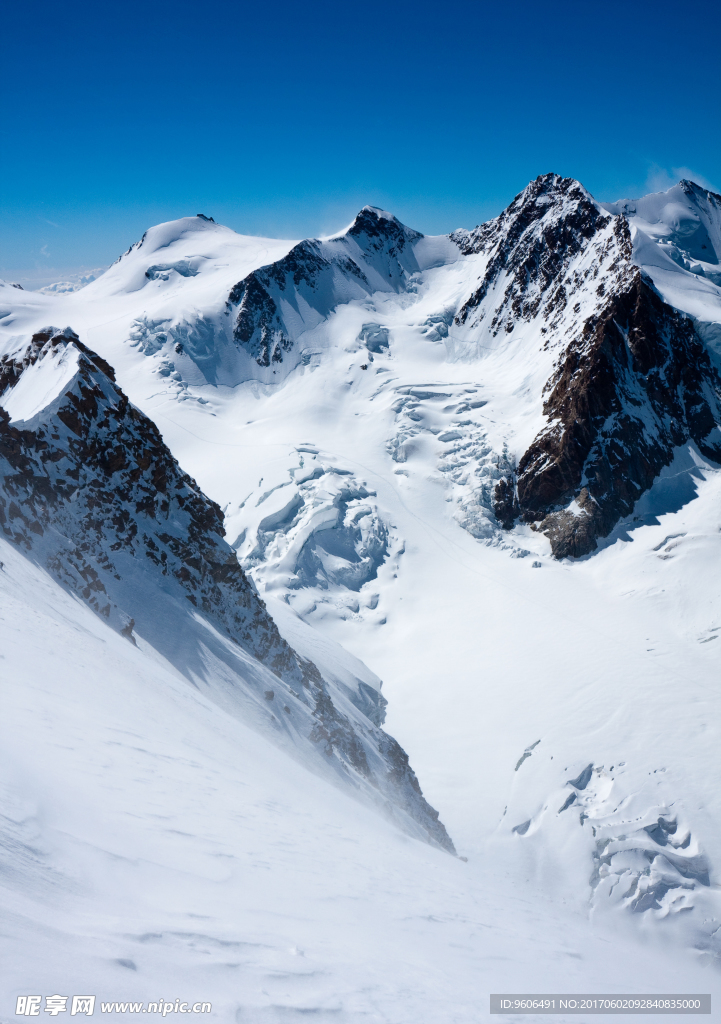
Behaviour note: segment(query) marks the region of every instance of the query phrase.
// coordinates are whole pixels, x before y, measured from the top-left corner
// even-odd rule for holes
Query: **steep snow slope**
[[[211,1001],[213,1021],[281,1024],[308,1019],[397,1024],[469,1024],[486,1014],[490,990],[606,990],[610,980],[625,991],[680,989],[718,992],[715,978],[652,940],[639,949],[621,929],[588,931],[585,916],[572,906],[553,903],[521,877],[511,883],[480,858],[465,863],[409,838],[296,763],[188,683],[141,639],[134,648],[0,538],[3,693],[1,793],[3,1011],[12,1017],[17,994],[92,993],[100,1001]]]
[[[391,731],[398,736],[461,853],[479,861],[492,878],[530,879],[530,899],[563,901],[596,922],[608,913],[619,930],[624,916],[640,942],[666,936],[706,963],[719,954],[721,821],[716,769],[719,729],[716,643],[721,617],[715,576],[719,552],[719,474],[708,433],[693,417],[716,419],[717,382],[707,330],[714,317],[693,304],[717,285],[669,261],[679,293],[672,299],[640,244],[665,257],[662,246],[617,211],[604,209],[577,183],[551,175],[532,183],[500,218],[472,232],[425,240],[376,210],[359,215],[387,233],[379,255],[373,233],[285,246],[273,260],[249,250],[245,265],[188,276],[165,269],[133,292],[121,259],[112,296],[104,278],[71,297],[12,296],[11,321],[0,333],[6,347],[51,319],[71,325],[113,364],[130,398],[154,420],[180,463],[223,508],[227,535],[282,628],[299,631],[301,620],[342,644],[383,678]],[[610,497],[589,495],[609,518],[587,533],[590,558],[553,561],[548,537],[523,520],[507,531],[523,502],[522,457],[535,450],[540,463],[527,479],[530,489],[574,447],[543,448],[554,418],[572,438],[577,398],[591,410],[574,475],[536,507],[553,521],[583,520],[590,471],[612,465]],[[131,254],[143,276],[167,260],[143,246]],[[379,285],[375,260],[390,261],[401,236],[404,248]],[[630,459],[646,445],[644,480],[629,472]],[[258,295],[258,321],[242,319],[247,295]],[[179,221],[169,235],[187,238]],[[216,238],[212,224],[198,236]]]
[[[221,704],[273,734],[305,762],[343,782],[380,807],[413,835],[421,835],[452,853],[453,847],[435,811],[426,804],[404,751],[380,729],[385,702],[376,686],[350,672],[325,680],[315,663],[299,656],[284,639],[222,536],[222,513],[179,468],[163,444],[155,425],[133,407],[115,383],[113,369],[70,332],[48,329],[34,335],[28,348],[0,361],[0,530],[133,643],[135,629],[185,676]]]

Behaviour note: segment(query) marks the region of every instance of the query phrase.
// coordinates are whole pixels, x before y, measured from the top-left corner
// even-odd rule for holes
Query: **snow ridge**
[[[112,367],[81,343],[72,330],[49,328],[36,334],[26,349],[0,361],[0,530],[132,642],[148,641],[191,680],[207,677],[208,658],[230,680],[252,691],[256,706],[263,700],[271,727],[394,817],[407,830],[453,853],[453,845],[435,811],[425,802],[404,750],[380,728],[383,699],[360,680],[356,692],[327,683],[311,660],[300,657],[285,640],[223,537],[223,513],[180,468],[164,444],[156,425],[131,405],[116,383]],[[22,385],[42,377],[56,382],[44,390],[45,402],[28,409]]]
[[[327,240],[306,240],[298,244],[281,260],[251,273],[232,289],[228,298],[227,313],[235,312],[233,335],[236,341],[250,352],[260,367],[282,362],[304,330],[315,327],[339,305],[378,292],[402,290],[409,275],[420,269],[413,251],[413,243],[424,236],[401,224],[394,216],[367,205],[344,234]]]

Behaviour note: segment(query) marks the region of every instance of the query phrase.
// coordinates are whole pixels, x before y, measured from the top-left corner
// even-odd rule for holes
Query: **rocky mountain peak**
[[[345,233],[326,239],[308,239],[297,244],[280,260],[254,271],[234,286],[228,297],[227,313],[237,310],[233,331],[235,341],[253,355],[259,366],[268,367],[282,363],[286,354],[292,350],[299,323],[304,329],[315,327],[341,303],[369,295],[376,291],[401,291],[408,276],[419,269],[413,251],[413,243],[424,236],[408,228],[392,215],[375,207],[365,206]],[[293,326],[287,322],[288,309],[292,309]]]
[[[565,239],[553,240],[553,223],[561,219],[570,231],[589,237],[596,230],[599,218],[603,219],[600,207],[580,182],[570,178],[564,178],[554,173],[549,173],[538,177],[521,192],[498,217],[482,224],[470,231],[462,230],[454,232],[451,236],[465,255],[480,253],[502,242],[505,251],[510,252],[526,233],[541,221],[545,224],[540,231],[542,244],[550,244],[556,247]]]
[[[421,238],[422,234],[402,224],[394,215],[373,206],[367,205],[360,211],[345,234],[357,241],[361,248],[370,248],[376,250],[385,245],[393,245],[401,249],[408,243]]]
[[[503,330],[509,333],[520,319],[529,322],[543,309],[547,320],[559,306],[565,306],[565,275],[573,262],[611,222],[583,186],[575,180],[549,174],[538,178],[519,194],[501,215],[469,232],[459,231],[450,235],[464,255],[486,254],[487,259],[476,287],[459,308],[455,318],[456,325],[478,326],[489,319],[493,333]]]
[[[699,198],[708,199],[712,197],[717,201],[721,201],[721,195],[711,190],[699,185],[694,181],[687,179],[680,179],[679,185],[686,195],[692,195]]]
[[[578,180],[562,176],[554,172],[550,172],[539,176],[534,180],[516,197],[511,206],[518,202],[521,206],[545,197],[555,203],[559,203],[569,200],[573,202],[590,202],[595,204],[593,197]]]
[[[598,539],[607,535],[673,458],[674,448],[692,440],[706,456],[718,461],[721,382],[691,319],[667,304],[635,263],[631,226],[657,234],[674,260],[689,267],[691,257],[715,263],[715,238],[721,239],[713,198],[693,185],[640,200],[600,206],[579,182],[550,173],[531,182],[500,216],[470,232],[453,235],[463,253],[484,256],[477,286],[460,306],[454,324],[494,336],[522,330],[541,351],[557,353],[543,390],[543,411],[549,422],[519,458],[517,474],[501,479],[494,493],[497,521],[510,527],[519,516],[547,534],[555,557],[579,557],[595,549]]]
[[[83,358],[92,364],[94,368],[107,376],[111,381],[115,381],[114,369],[101,357],[86,347],[80,340],[77,334],[69,327],[62,329],[47,327],[33,335],[28,345],[12,355],[4,355],[0,361],[0,400],[8,389],[13,387],[25,370],[34,365],[45,355],[70,345],[76,348]]]

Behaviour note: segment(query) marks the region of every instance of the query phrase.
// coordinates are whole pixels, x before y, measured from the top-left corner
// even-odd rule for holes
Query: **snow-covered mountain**
[[[377,292],[397,292],[403,290],[408,276],[420,270],[414,244],[423,239],[421,234],[406,227],[390,214],[367,206],[362,210],[348,229],[336,237],[325,240],[306,240],[293,247],[283,259],[249,274],[232,289],[228,298],[228,312],[234,316],[233,338],[254,356],[259,366],[282,362],[284,351],[291,349],[299,336],[321,323],[340,305],[356,299],[364,300]]]
[[[721,297],[717,267],[721,214],[716,197],[685,181],[664,196],[600,206],[578,182],[545,174],[526,188],[500,217],[471,231],[457,231],[448,237],[425,238],[386,213],[367,206],[339,236],[294,244],[244,239],[201,216],[152,229],[105,275],[81,292],[79,329],[91,310],[121,311],[120,316],[91,326],[96,346],[105,351],[108,334],[149,358],[141,376],[162,382],[182,400],[209,401],[201,390],[207,385],[234,387],[253,379],[266,388],[276,386],[330,348],[373,358],[390,354],[389,327],[378,314],[383,311],[426,340],[441,339],[453,362],[489,351],[512,365],[521,350],[529,384],[505,423],[508,466],[500,449],[492,456],[503,471],[500,480],[467,496],[465,522],[482,533],[487,519],[509,529],[517,520],[534,525],[548,537],[556,557],[585,555],[627,514],[673,456],[673,448],[692,439],[709,458],[718,457],[719,375],[713,360]],[[111,343],[105,355],[129,359]],[[3,319],[12,326],[16,301]],[[404,439],[399,435],[397,449],[402,459]]]
[[[596,548],[597,538],[607,536],[621,517],[628,514],[665,465],[672,461],[674,448],[692,439],[708,458],[721,458],[720,408],[721,380],[690,318],[665,303],[635,263],[630,228],[625,215],[608,218],[578,182],[547,175],[531,184],[497,220],[468,233],[454,235],[465,254],[480,253],[488,258],[478,287],[460,308],[453,323],[488,331],[492,337],[530,331],[544,351],[555,356],[542,392],[546,423],[519,458],[517,481],[512,474],[496,487],[495,512],[500,521],[509,527],[518,516],[545,532],[557,557],[582,555]]]
[[[71,330],[47,329],[34,335],[26,349],[0,359],[0,530],[135,645],[134,630],[196,685],[202,681],[224,706],[235,704],[240,714],[251,715],[309,755],[395,815],[402,826],[452,852],[454,848],[435,812],[425,803],[404,751],[381,730],[385,701],[376,687],[356,678],[351,686],[325,680],[313,661],[300,657],[281,636],[254,587],[223,538],[222,513],[173,460],[155,425],[127,401],[109,364],[85,347]]]
[[[154,227],[104,274],[78,292],[52,296],[0,286],[5,508],[14,500],[22,528],[11,540],[139,645],[140,652],[171,665],[236,722],[248,723],[314,772],[349,783],[376,805],[388,799],[401,826],[449,850],[451,841],[420,794],[405,753],[471,872],[482,902],[485,873],[548,918],[547,899],[568,906],[568,927],[581,945],[589,916],[596,934],[652,943],[651,962],[662,965],[666,940],[690,951],[678,978],[719,956],[721,817],[715,763],[719,738],[716,645],[721,619],[715,576],[720,542],[721,436],[721,198],[686,181],[659,195],[601,205],[577,182],[550,173],[533,181],[498,218],[473,229],[427,238],[371,206],[333,237],[297,242],[242,237],[201,215]],[[326,754],[313,728],[343,721]],[[379,728],[384,710],[400,748]],[[163,510],[161,480],[176,504]],[[71,429],[80,408],[82,444]],[[358,767],[357,740],[370,767]],[[487,964],[487,991],[499,990]],[[69,474],[61,452],[75,452]]]

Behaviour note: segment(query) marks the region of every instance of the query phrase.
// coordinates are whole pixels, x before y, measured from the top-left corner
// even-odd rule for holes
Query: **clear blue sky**
[[[423,232],[440,232],[475,224],[499,212],[531,178],[550,170],[578,178],[601,200],[637,195],[686,175],[721,189],[721,6],[717,0],[698,3],[576,0],[488,3],[484,0],[238,1],[208,0],[130,0],[107,2],[27,0],[5,6],[1,36],[0,278],[45,280],[110,263],[151,224],[200,211],[246,233],[299,237],[338,230],[365,202],[383,206]]]

